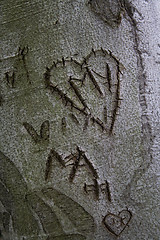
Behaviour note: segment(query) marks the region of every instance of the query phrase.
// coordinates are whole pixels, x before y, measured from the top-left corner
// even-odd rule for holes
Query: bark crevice
[[[132,32],[134,37],[134,47],[136,54],[137,58],[138,74],[137,79],[138,77],[139,89],[139,101],[141,109],[141,128],[142,136],[141,141],[142,139],[143,153],[142,157],[143,159],[143,165],[141,164],[139,168],[135,170],[131,179],[124,192],[125,198],[127,195],[130,199],[131,190],[131,186],[132,188],[142,176],[147,171],[150,166],[152,162],[152,152],[151,147],[153,143],[153,137],[152,130],[149,117],[148,114],[148,106],[146,98],[147,77],[145,73],[145,68],[143,59],[142,55],[143,53],[140,49],[139,45],[140,43],[140,39],[139,34],[140,30],[138,28],[138,24],[135,18],[134,17],[134,12],[136,11],[142,16],[136,9],[133,5],[132,3],[127,0],[120,0],[121,4],[121,7],[125,9],[126,14],[125,16],[126,18],[129,22],[132,28]]]

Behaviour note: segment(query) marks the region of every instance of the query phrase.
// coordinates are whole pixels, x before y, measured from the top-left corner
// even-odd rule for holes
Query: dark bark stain
[[[96,13],[100,18],[112,28],[117,27],[120,25],[122,17],[123,9],[122,7],[121,9],[121,5],[119,1],[120,0],[90,0],[88,3],[92,11]]]

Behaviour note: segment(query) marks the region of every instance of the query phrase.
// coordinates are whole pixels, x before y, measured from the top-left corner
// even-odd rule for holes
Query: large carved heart
[[[109,213],[104,217],[103,222],[108,231],[117,236],[119,236],[124,230],[130,221],[132,216],[131,212],[128,210],[122,210],[118,215],[112,214],[114,213]]]
[[[51,67],[46,69],[45,78],[46,87],[48,88],[54,97],[54,102],[58,102],[58,106],[61,99],[64,105],[73,109],[79,113],[84,117],[84,121],[86,122],[86,120],[98,126],[103,130],[107,130],[107,132],[112,133],[114,126],[121,98],[120,97],[120,76],[121,70],[120,68],[121,64],[112,53],[101,48],[97,50],[93,50],[80,62],[72,58],[68,59],[62,58],[62,60],[57,60]]]

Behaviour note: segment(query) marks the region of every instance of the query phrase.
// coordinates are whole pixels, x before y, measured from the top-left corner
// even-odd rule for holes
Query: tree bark
[[[159,146],[159,96],[160,32],[159,1],[99,0],[59,0],[51,1],[35,0],[31,1],[21,0],[2,1],[1,76],[0,108],[1,114],[0,181],[0,239],[9,240],[34,240],[38,239],[45,240],[117,239],[159,239],[158,215],[159,195],[157,188],[159,183],[159,166],[158,162]]]

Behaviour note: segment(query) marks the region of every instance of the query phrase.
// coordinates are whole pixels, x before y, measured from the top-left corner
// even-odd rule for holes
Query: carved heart
[[[120,96],[120,76],[122,67],[119,61],[112,53],[101,48],[96,50],[92,49],[92,51],[81,61],[74,60],[73,58],[62,58],[62,60],[58,60],[49,68],[47,67],[44,75],[45,77],[45,82],[46,86],[50,91],[53,95],[58,94],[64,105],[76,110],[84,117],[84,129],[86,129],[89,122],[96,125],[101,129],[111,134],[113,130],[121,99]],[[54,101],[58,100],[55,97]]]
[[[131,212],[128,210],[123,210],[117,215],[110,213],[109,213],[104,217],[103,222],[108,231],[117,236],[119,236],[124,230],[130,221],[132,216]]]

